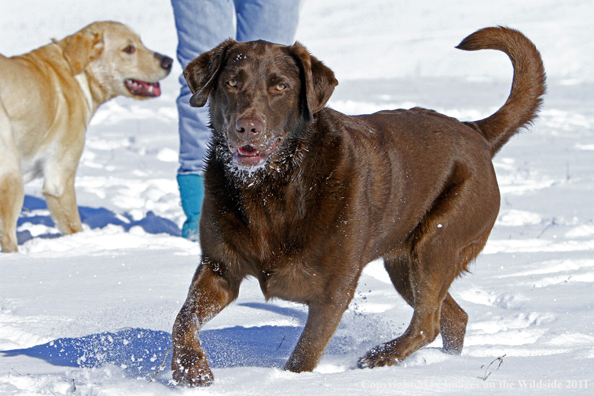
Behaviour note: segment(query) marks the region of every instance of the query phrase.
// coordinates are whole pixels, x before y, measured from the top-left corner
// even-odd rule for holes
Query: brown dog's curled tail
[[[495,155],[504,144],[523,127],[529,125],[536,117],[546,90],[546,78],[543,64],[540,54],[532,42],[519,31],[503,27],[490,27],[478,31],[465,38],[456,48],[469,51],[485,49],[492,49],[501,51],[507,54],[511,60],[514,70],[513,82],[510,94],[505,104],[495,113],[487,118],[473,123],[480,131],[491,145],[492,155]]]

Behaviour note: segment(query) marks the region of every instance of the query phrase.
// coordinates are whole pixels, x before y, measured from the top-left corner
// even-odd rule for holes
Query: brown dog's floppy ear
[[[332,70],[326,66],[320,61],[309,53],[305,47],[298,42],[288,48],[291,54],[296,60],[300,69],[300,76],[302,84],[301,101],[302,112],[306,122],[313,122],[313,114],[323,109],[333,92],[338,82]]]
[[[82,30],[71,36],[67,37],[63,40],[65,44],[63,51],[64,55],[70,66],[72,71],[75,75],[81,73],[91,61],[99,57],[103,51],[104,47],[101,34],[92,32],[88,30]]]
[[[229,48],[237,42],[233,40],[229,39],[220,44],[212,50],[202,54],[187,65],[184,70],[184,77],[190,90],[193,94],[190,100],[191,107],[203,107],[206,103],[217,77]]]

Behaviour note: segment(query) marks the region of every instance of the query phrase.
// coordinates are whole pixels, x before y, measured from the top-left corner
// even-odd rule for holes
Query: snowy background
[[[164,95],[151,101],[114,100],[103,105],[92,120],[76,181],[77,197],[86,232],[66,237],[59,236],[41,198],[41,180],[26,185],[27,200],[19,224],[20,254],[0,255],[0,395],[147,395],[326,394],[591,394],[594,384],[594,103],[594,5],[588,0],[483,1],[471,0],[409,2],[386,0],[307,0],[304,5],[297,39],[335,71],[340,83],[329,106],[352,115],[388,108],[425,106],[468,121],[489,115],[504,103],[510,88],[511,68],[504,54],[491,51],[468,53],[453,49],[465,36],[482,27],[502,24],[522,30],[541,50],[549,78],[544,110],[532,129],[511,140],[494,160],[502,194],[501,213],[487,245],[469,275],[455,282],[451,293],[470,316],[464,351],[458,358],[440,353],[441,339],[414,354],[402,366],[359,371],[354,364],[369,348],[403,333],[413,312],[392,288],[380,263],[368,265],[352,304],[315,372],[294,375],[281,369],[298,337],[307,315],[304,307],[280,301],[265,303],[256,281],[244,282],[239,300],[209,323],[202,335],[217,380],[210,389],[194,390],[171,387],[168,365],[156,375],[166,355],[173,321],[185,298],[199,255],[199,247],[177,236],[183,219],[175,179],[178,146],[176,100],[180,65],[162,84]],[[150,49],[175,57],[176,37],[170,3],[165,0],[0,0],[0,54],[18,55],[72,33],[95,20],[115,19],[133,27]]]

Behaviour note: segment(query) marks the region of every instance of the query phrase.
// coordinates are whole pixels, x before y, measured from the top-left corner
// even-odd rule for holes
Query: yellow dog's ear
[[[81,73],[91,61],[99,57],[103,51],[104,45],[101,34],[92,32],[87,30],[82,30],[64,39],[65,45],[64,50],[63,48],[64,55],[70,66],[72,71],[75,75]]]

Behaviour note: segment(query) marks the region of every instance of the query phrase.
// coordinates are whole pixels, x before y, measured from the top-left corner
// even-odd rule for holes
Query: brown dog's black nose
[[[263,127],[262,122],[259,118],[255,117],[246,117],[236,120],[236,131],[239,133],[251,132],[252,134],[256,135],[262,132]]]
[[[155,53],[155,57],[158,59],[159,59],[161,67],[165,70],[170,71],[172,67],[173,61],[172,59],[166,56],[162,55],[158,53]]]

